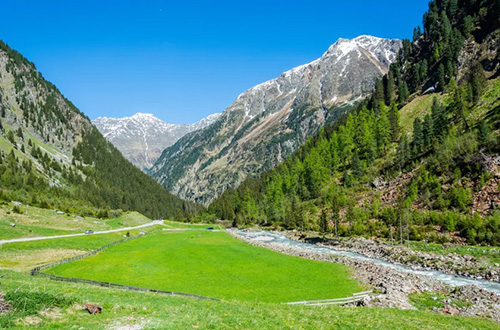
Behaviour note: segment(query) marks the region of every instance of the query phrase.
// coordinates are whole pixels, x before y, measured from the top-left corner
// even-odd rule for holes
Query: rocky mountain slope
[[[99,117],[92,121],[106,139],[112,143],[128,160],[139,168],[143,170],[151,168],[159,157],[164,149],[172,145],[183,136],[190,132],[202,129],[216,121],[219,117],[220,113],[210,115],[193,124],[172,124],[165,122],[151,114],[138,113],[130,117],[119,118]]]
[[[82,113],[51,83],[45,80],[34,64],[0,40],[0,200],[14,200],[47,208],[57,208],[66,212],[106,217],[110,209],[135,210],[151,217],[183,216],[196,206],[185,202],[170,194],[152,179],[129,163],[110,143],[106,141],[86,116]]]
[[[164,151],[149,173],[172,192],[184,198],[206,204],[229,187],[235,186],[248,176],[255,175],[275,165],[292,153],[312,134],[316,133],[325,123],[333,121],[351,108],[356,101],[363,99],[374,88],[375,80],[388,72],[389,65],[396,60],[396,55],[401,46],[401,41],[384,39],[368,36],[361,36],[352,40],[340,39],[325,52],[322,57],[308,64],[300,66],[284,73],[279,77],[256,86],[238,96],[235,102],[227,108],[216,122],[207,129],[189,134]]]

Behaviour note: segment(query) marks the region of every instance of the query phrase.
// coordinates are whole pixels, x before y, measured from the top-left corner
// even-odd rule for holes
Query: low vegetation
[[[159,232],[115,246],[98,255],[55,267],[46,272],[61,276],[90,279],[128,285],[194,294],[217,298],[272,302],[283,302],[346,297],[363,289],[349,277],[349,270],[342,265],[309,260],[284,255],[262,248],[257,248],[239,241],[223,232],[192,231],[182,232]],[[127,269],[127,272],[116,272],[115,269]]]
[[[468,329],[498,329],[498,325],[492,321],[482,319],[447,316],[425,311],[409,311],[393,309],[293,306],[259,302],[249,302],[229,300],[217,301],[210,301],[110,289],[85,285],[55,282],[18,273],[10,272],[0,279],[1,288],[9,295],[18,289],[21,301],[26,290],[22,289],[31,287],[31,291],[53,297],[50,304],[42,303],[31,310],[37,310],[36,315],[29,317],[17,312],[0,314],[0,326],[10,325],[12,329],[22,329],[29,325],[41,328],[64,329],[80,328],[89,329],[105,329],[122,327],[150,329],[156,328],[169,329],[327,329],[337,328],[342,329],[398,329],[407,330],[436,329],[445,330]],[[103,315],[92,316],[86,311],[81,310],[81,305],[88,302],[99,303],[103,308]]]

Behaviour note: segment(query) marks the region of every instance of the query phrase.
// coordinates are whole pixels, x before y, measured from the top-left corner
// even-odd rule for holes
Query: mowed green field
[[[500,329],[499,324],[490,320],[443,315],[423,310],[402,310],[387,308],[341,307],[333,306],[306,306],[240,301],[210,301],[139,292],[111,289],[88,285],[59,282],[9,271],[0,281],[4,293],[23,292],[35,293],[40,292],[73,300],[70,306],[55,308],[46,308],[31,316],[21,312],[0,314],[0,328],[17,329],[87,329],[91,330],[118,329],[228,329],[338,329],[351,330],[355,329],[442,330],[482,329],[495,330]],[[81,310],[81,305],[90,302],[99,303],[103,308],[103,313],[98,315],[89,315],[87,311]]]
[[[345,297],[363,290],[350,276],[349,269],[342,265],[315,261],[285,255],[263,248],[255,247],[237,240],[224,232],[193,231],[175,232],[165,231],[156,233],[112,247],[98,255],[55,267],[46,272],[67,277],[90,279],[134,286],[195,294],[217,298],[269,302],[284,302]]]
[[[130,236],[134,236],[142,232],[146,232],[158,229],[161,226],[152,226],[143,228],[103,234],[98,234],[50,239],[22,242],[8,243],[0,245],[0,269],[6,269],[18,271],[28,271],[34,267],[83,254],[88,251],[95,250],[107,244],[121,240],[125,238],[127,231]]]

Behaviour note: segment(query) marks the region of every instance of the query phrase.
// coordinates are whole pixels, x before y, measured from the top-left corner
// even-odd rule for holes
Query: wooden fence
[[[71,262],[95,255],[112,246],[132,240],[141,237],[146,234],[142,233],[141,234],[108,244],[96,250],[77,256],[65,259],[33,268],[30,272],[32,276],[38,276],[50,279],[50,280],[94,285],[103,287],[124,289],[133,291],[150,292],[175,296],[189,297],[199,299],[218,300],[220,299],[191,294],[146,288],[125,285],[99,281],[84,279],[66,277],[58,276],[41,272],[43,270],[62,264]],[[151,233],[162,230],[161,229],[148,232]]]
[[[285,304],[292,305],[304,305],[313,306],[336,305],[342,305],[362,300],[369,295],[373,291],[363,291],[365,292],[354,293],[352,296],[343,298],[330,299],[320,300],[305,301],[291,302]]]

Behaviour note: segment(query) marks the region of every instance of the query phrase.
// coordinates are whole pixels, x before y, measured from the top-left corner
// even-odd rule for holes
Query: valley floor
[[[354,264],[341,265],[288,256],[268,250],[268,246],[254,247],[239,241],[222,232],[204,230],[208,226],[166,222],[163,226],[166,230],[148,233],[143,237],[114,246],[95,256],[51,268],[48,272],[60,275],[103,280],[223,298],[218,301],[196,299],[97,287],[84,284],[57,282],[27,275],[29,267],[65,258],[60,254],[34,262],[28,255],[73,250],[81,254],[122,238],[123,234],[115,233],[0,245],[0,259],[16,256],[14,264],[2,263],[0,273],[0,289],[13,310],[0,315],[0,328],[21,328],[30,327],[58,329],[253,329],[436,329],[500,329],[499,324],[492,320],[432,313],[431,310],[442,309],[453,305],[461,307],[465,302],[450,296],[446,291],[418,294],[425,290],[441,290],[433,283],[417,284],[405,277],[406,287],[405,306],[392,303],[393,308],[365,307],[307,306],[281,304],[287,301],[341,297],[366,289],[349,277],[350,269],[355,269],[354,278],[374,287],[376,296],[362,303],[376,307],[382,288],[365,281]],[[87,303],[99,303],[103,308],[103,314],[93,316],[82,310],[81,305]],[[386,277],[381,282],[388,282],[385,293],[398,294]],[[371,272],[374,276],[380,270],[373,268]],[[0,293],[0,311],[3,298]],[[394,307],[413,308],[406,310]]]

